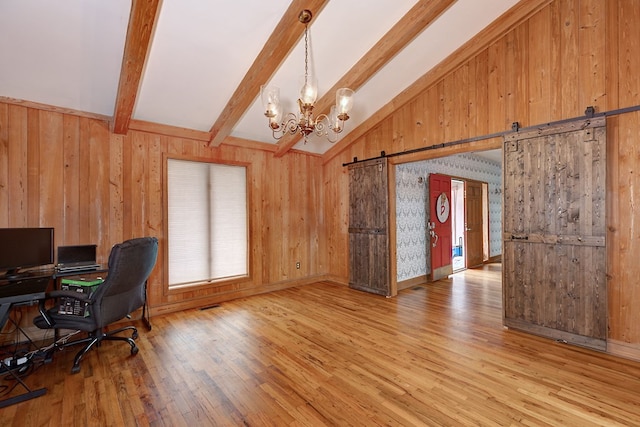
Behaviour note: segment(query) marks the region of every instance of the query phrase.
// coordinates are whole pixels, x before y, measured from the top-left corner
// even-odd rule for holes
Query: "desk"
[[[58,280],[65,277],[69,277],[104,273],[108,271],[107,269],[99,268],[95,269],[69,272],[60,272],[52,269],[42,270],[37,270],[24,276],[13,279],[0,279],[0,331],[4,326],[8,318],[11,307],[15,305],[22,305],[37,302],[40,300],[45,299],[47,290],[51,281],[53,281],[54,289],[59,289]]]
[[[45,297],[47,288],[51,285],[51,275],[44,275],[42,276],[31,276],[9,281],[5,280],[0,280],[0,331],[4,327],[9,316],[10,309],[14,306],[34,303]],[[10,369],[0,359],[0,367],[8,369],[6,372],[19,382],[27,391],[25,393],[15,396],[0,401],[0,408],[4,407],[40,396],[46,394],[46,388],[42,388],[37,390],[32,390]]]
[[[107,273],[108,269],[101,267],[96,268],[84,270],[67,271],[63,271],[53,270],[51,273],[51,278],[56,282],[60,279],[67,277],[82,276],[90,276],[88,275]],[[56,288],[58,288],[57,283],[56,284]]]
[[[45,275],[41,276],[26,277],[16,280],[7,281],[5,280],[0,280],[0,331],[3,328],[8,318],[10,309],[14,305],[22,305],[36,302],[44,298],[51,279],[51,275]]]

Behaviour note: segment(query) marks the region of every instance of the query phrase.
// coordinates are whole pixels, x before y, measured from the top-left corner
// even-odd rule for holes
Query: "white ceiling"
[[[483,158],[499,164],[502,164],[503,158],[503,154],[502,149],[496,149],[492,150],[488,150],[479,152],[474,152],[473,154],[477,155]]]
[[[207,132],[211,129],[290,5],[290,0],[162,0],[131,119]],[[132,0],[0,0],[0,97],[22,100],[112,117],[115,110]],[[515,4],[519,0],[458,0],[356,91],[354,108],[346,125],[345,133],[354,129],[441,61]],[[340,79],[416,4],[416,0],[334,0],[328,2],[310,24],[312,67],[318,80],[320,98]],[[285,111],[293,111],[299,90],[298,81],[304,70],[303,40],[301,38],[273,75],[264,76],[265,81],[280,87]],[[254,101],[231,130],[231,136],[274,144],[256,92]],[[332,145],[322,140],[311,139],[307,144],[297,142],[296,149],[323,154]]]
[[[54,106],[101,114],[109,116],[113,114],[121,66],[131,0],[0,0],[0,96],[42,103]]]

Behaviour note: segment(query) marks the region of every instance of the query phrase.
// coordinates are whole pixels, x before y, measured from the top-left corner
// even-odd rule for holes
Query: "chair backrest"
[[[142,306],[145,301],[145,284],[155,265],[158,251],[158,240],[154,237],[143,237],[128,240],[113,246],[108,261],[108,273],[104,282],[96,288],[95,294],[91,297],[96,301],[92,315],[98,327],[103,327],[124,317]]]

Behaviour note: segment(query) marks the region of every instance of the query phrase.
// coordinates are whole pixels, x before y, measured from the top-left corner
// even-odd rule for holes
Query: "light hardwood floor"
[[[149,332],[140,326],[139,355],[130,357],[127,344],[107,342],[86,356],[79,375],[68,374],[75,349],[56,353],[53,363],[40,366],[26,381],[32,386],[49,388],[45,396],[0,410],[0,426],[72,425],[241,426],[399,426],[514,425],[555,426],[640,425],[640,363],[638,363],[502,328],[501,314],[500,264],[491,264],[480,270],[470,270],[457,274],[453,279],[403,290],[397,298],[383,298],[325,282],[230,302],[204,310],[194,310],[153,318],[153,330]]]

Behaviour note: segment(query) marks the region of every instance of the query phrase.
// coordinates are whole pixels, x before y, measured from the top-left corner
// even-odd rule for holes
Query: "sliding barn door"
[[[349,166],[349,256],[350,260],[349,287],[386,296],[391,296],[391,291],[389,267],[390,260],[389,251],[388,218],[389,214],[388,193],[387,160],[383,158],[353,164]]]
[[[572,343],[602,350],[606,349],[607,319],[607,302],[605,238],[605,158],[606,148],[605,121],[602,117],[527,131],[517,132],[505,138],[504,156],[503,251],[503,276],[504,322],[507,326]]]

